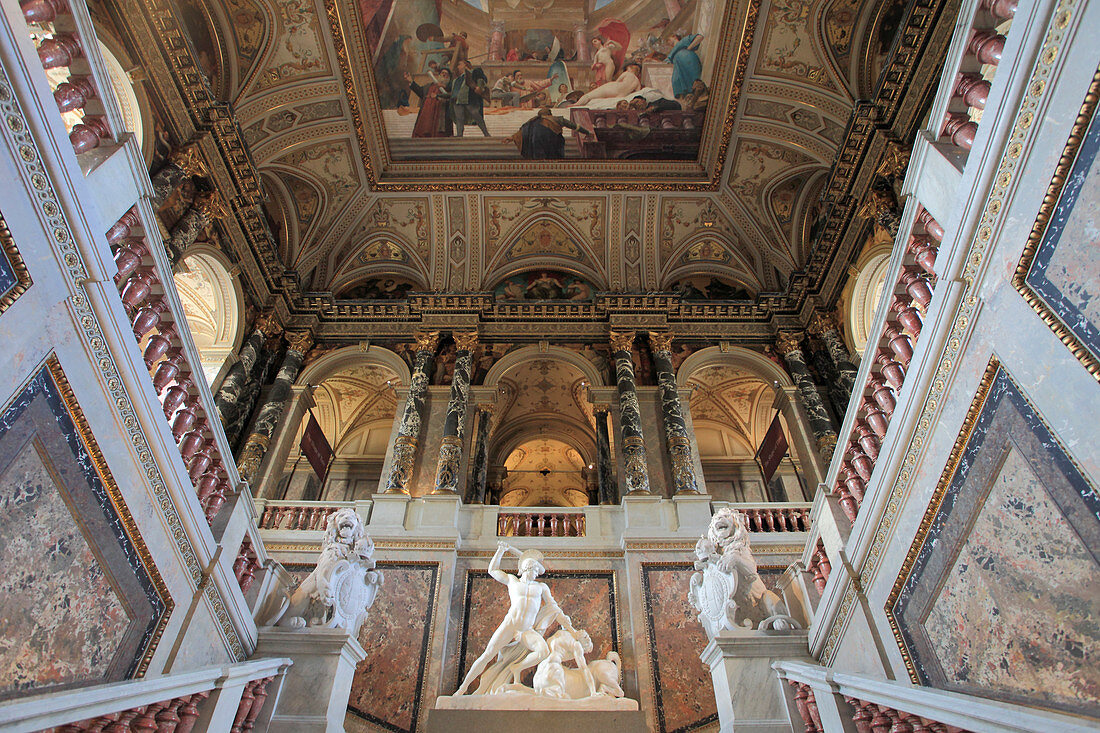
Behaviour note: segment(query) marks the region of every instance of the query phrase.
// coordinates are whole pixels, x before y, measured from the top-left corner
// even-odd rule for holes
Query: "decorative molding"
[[[1070,178],[1083,143],[1095,144],[1100,128],[1093,127],[1097,103],[1100,93],[1100,67],[1094,76],[1055,170],[1012,280],[1013,285],[1031,307],[1094,378],[1100,381],[1100,355],[1081,340],[1080,335],[1057,315],[1043,297],[1033,289],[1027,280],[1039,250],[1051,229],[1052,218],[1056,232],[1060,235],[1062,223],[1056,217],[1067,182]],[[1081,201],[1082,206],[1092,206],[1095,202]],[[1089,164],[1097,164],[1094,158]],[[1077,328],[1089,328],[1088,324]]]
[[[0,286],[10,276],[12,283],[0,295],[0,314],[7,310],[32,284],[32,280],[1,212],[0,215],[0,257],[7,262],[0,261]]]

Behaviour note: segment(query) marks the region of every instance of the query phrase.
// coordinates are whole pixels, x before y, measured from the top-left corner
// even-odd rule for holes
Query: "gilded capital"
[[[227,215],[224,202],[220,195],[217,191],[209,191],[197,195],[194,200],[193,207],[198,213],[210,220],[217,220]]]
[[[432,332],[418,332],[415,336],[415,352],[426,351],[434,352],[439,342],[440,334],[437,330]]]
[[[610,334],[610,341],[611,347],[613,352],[624,351],[631,351],[636,334],[632,331],[628,332],[618,332],[612,331]]]
[[[486,413],[491,416],[495,413],[495,404],[491,403],[479,403],[477,406],[477,411],[482,413]]]
[[[609,404],[603,403],[597,403],[593,405],[593,409],[596,414],[609,413],[611,408]]]
[[[280,335],[283,330],[274,311],[266,311],[257,317],[254,328],[269,338]]]
[[[473,351],[478,342],[478,333],[476,330],[464,333],[453,333],[457,351]]]
[[[659,333],[649,331],[648,336],[652,349],[657,352],[667,352],[671,353],[671,349],[673,334],[669,332]]]
[[[810,321],[808,330],[812,334],[817,335],[821,335],[828,331],[835,331],[839,328],[836,317],[833,313],[816,311]]]
[[[908,165],[911,152],[905,145],[898,141],[890,141],[886,146],[879,164],[876,174],[888,180],[892,180],[904,172]]]
[[[305,354],[309,349],[313,342],[312,333],[308,330],[303,331],[287,332],[286,337],[288,344],[288,348],[301,354]]]
[[[800,351],[802,342],[804,335],[802,332],[788,332],[784,331],[778,333],[776,337],[776,346],[781,355],[785,356],[795,351]]]
[[[188,175],[193,176],[202,176],[206,175],[206,167],[199,154],[198,146],[193,143],[182,146],[172,152],[169,157],[169,162],[173,165],[179,168]]]

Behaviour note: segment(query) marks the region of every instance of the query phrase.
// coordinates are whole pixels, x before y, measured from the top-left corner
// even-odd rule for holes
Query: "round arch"
[[[559,418],[552,426],[548,426],[541,418],[532,418],[512,422],[499,428],[492,437],[489,460],[490,465],[501,465],[518,446],[536,437],[555,439],[570,446],[579,453],[587,464],[594,464],[596,459],[594,438],[590,425],[585,425],[566,418]],[[532,431],[532,423],[539,423],[539,427]]]
[[[364,350],[359,346],[354,345],[335,350],[324,355],[303,369],[294,383],[301,386],[320,384],[326,379],[352,366],[363,364],[374,364],[384,366],[396,374],[402,385],[409,385],[411,376],[410,369],[405,361],[391,350],[373,345]]]
[[[547,359],[563,361],[568,363],[577,368],[593,386],[605,386],[604,378],[590,361],[578,354],[565,348],[554,346],[549,346],[544,349],[536,345],[530,345],[510,352],[499,359],[487,373],[483,383],[487,386],[496,386],[501,378],[506,372],[523,363],[538,359]]]
[[[855,276],[850,281],[850,291],[846,293],[846,328],[849,345],[856,354],[862,354],[866,347],[871,327],[878,308],[890,263],[891,250],[888,246],[877,247],[862,257]]]
[[[231,355],[237,353],[244,338],[244,293],[238,278],[231,274],[233,267],[223,253],[209,244],[199,244],[189,248],[183,263],[187,271],[176,274],[174,278],[177,291],[187,313],[188,326],[200,355],[203,371],[212,389],[216,388],[228,370]]]
[[[677,386],[685,387],[691,375],[702,368],[719,365],[724,366],[736,366],[758,375],[769,384],[778,384],[783,387],[792,387],[793,383],[789,375],[774,362],[759,353],[747,348],[732,346],[725,351],[718,346],[701,349],[685,359],[677,372]]]

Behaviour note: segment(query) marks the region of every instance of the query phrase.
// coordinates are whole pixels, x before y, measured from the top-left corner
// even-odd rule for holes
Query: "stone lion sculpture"
[[[700,538],[695,547],[695,572],[690,581],[689,600],[699,613],[699,619],[711,638],[724,630],[740,628],[758,628],[764,630],[787,631],[799,628],[798,623],[790,616],[782,599],[766,587],[758,574],[756,562],[751,552],[746,514],[726,506],[714,513],[705,535]]]
[[[384,580],[383,572],[375,569],[373,541],[367,535],[363,521],[352,508],[342,508],[328,517],[321,553],[315,568],[290,596],[285,595],[280,607],[268,623],[300,629],[308,625],[330,628],[343,628],[355,637]]]
[[[593,650],[592,638],[585,630],[577,630],[575,634],[562,628],[549,638],[549,655],[537,665],[532,684],[536,693],[562,699],[582,699],[596,695],[604,695],[612,697],[624,697],[625,693],[621,687],[621,659],[617,652],[611,650],[606,658],[587,662],[584,656]],[[565,667],[565,662],[571,659],[577,664],[576,668]]]

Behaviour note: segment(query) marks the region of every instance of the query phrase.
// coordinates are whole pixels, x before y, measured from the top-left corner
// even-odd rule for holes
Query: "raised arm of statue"
[[[504,584],[508,583],[509,574],[499,569],[501,562],[505,553],[510,551],[514,553],[519,554],[517,550],[504,541],[499,541],[497,549],[488,566],[488,572],[490,576],[499,582]]]

